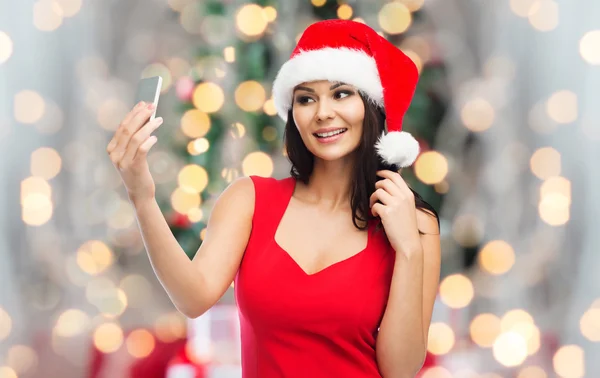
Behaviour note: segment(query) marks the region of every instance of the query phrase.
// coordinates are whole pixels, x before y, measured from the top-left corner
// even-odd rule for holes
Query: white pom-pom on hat
[[[418,141],[409,133],[404,131],[393,131],[386,133],[384,132],[379,138],[375,146],[378,154],[387,164],[395,164],[402,168],[407,167],[413,164],[419,154],[420,148]]]

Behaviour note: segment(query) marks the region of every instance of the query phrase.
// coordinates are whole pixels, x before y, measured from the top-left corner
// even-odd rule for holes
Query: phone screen
[[[154,103],[157,107],[158,105],[159,98],[162,85],[162,77],[157,76],[141,79],[138,83],[135,100],[133,106],[141,101],[148,103]],[[157,108],[156,107],[149,120],[153,120],[155,117]]]

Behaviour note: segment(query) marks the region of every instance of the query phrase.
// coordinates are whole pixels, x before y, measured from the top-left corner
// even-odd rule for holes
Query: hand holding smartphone
[[[158,105],[159,96],[163,79],[157,76],[140,80],[137,87],[136,102],[132,109],[120,123],[112,139],[106,149],[112,162],[117,169],[124,183],[131,201],[135,203],[143,202],[154,198],[155,186],[146,158],[149,150],[157,141],[157,136],[150,135],[162,124],[162,117],[155,118],[156,108],[148,105]],[[141,101],[146,103],[143,107]]]

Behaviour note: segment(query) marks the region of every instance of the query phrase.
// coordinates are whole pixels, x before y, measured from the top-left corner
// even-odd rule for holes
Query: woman
[[[412,165],[418,153],[418,143],[407,133],[401,131],[402,119],[413,95],[418,77],[416,67],[403,53],[364,24],[349,21],[332,20],[315,23],[304,32],[289,61],[282,66],[272,87],[278,114],[286,121],[285,146],[292,165],[291,177],[279,180],[254,176],[237,179],[219,197],[209,219],[205,238],[193,261],[189,261],[169,229],[154,198],[154,186],[145,158],[156,139],[150,135],[160,122],[146,122],[152,110],[139,105],[126,116],[107,149],[124,182],[136,212],[146,249],[158,278],[176,307],[189,318],[198,317],[216,303],[235,279],[235,292],[240,315],[242,346],[242,369],[244,378],[297,377],[414,377],[422,365],[426,352],[428,331],[439,279],[440,261],[439,225],[436,212],[408,187],[395,168]]]

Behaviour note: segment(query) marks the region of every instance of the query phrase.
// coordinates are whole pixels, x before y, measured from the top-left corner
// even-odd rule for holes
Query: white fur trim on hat
[[[418,156],[420,149],[419,142],[409,133],[404,131],[396,132],[382,133],[375,146],[378,153],[386,163],[397,165],[402,168],[410,166],[415,161]]]
[[[292,105],[293,90],[295,86],[302,83],[319,80],[340,81],[354,86],[363,92],[376,104],[383,107],[383,89],[375,60],[364,51],[342,47],[338,48],[328,48],[316,50],[302,51],[295,55],[282,66],[274,80],[272,92],[276,109],[279,115],[286,122],[288,113]]]

